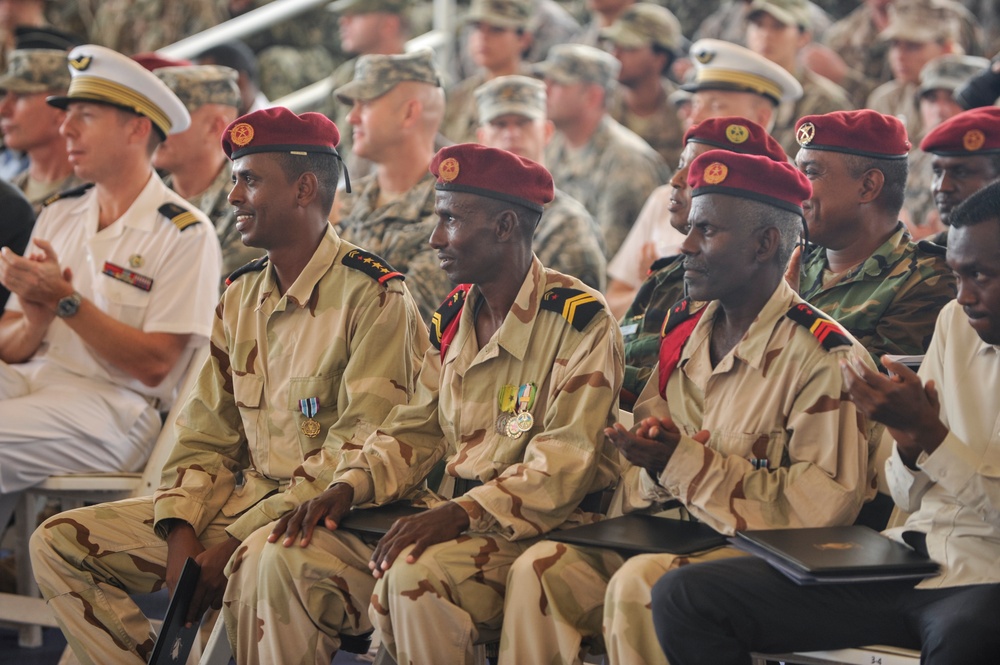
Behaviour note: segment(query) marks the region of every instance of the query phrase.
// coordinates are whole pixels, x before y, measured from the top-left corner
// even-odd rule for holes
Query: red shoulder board
[[[841,346],[850,346],[852,342],[849,336],[843,328],[826,314],[806,303],[799,303],[786,312],[786,317],[808,329],[809,331],[821,344],[828,351]]]
[[[702,307],[694,311],[692,302],[689,298],[685,298],[670,308],[665,319],[661,332],[661,341],[659,355],[659,393],[665,400],[665,390],[670,377],[679,362],[682,350],[704,312],[706,308]]]
[[[471,284],[459,284],[448,296],[432,316],[429,334],[431,344],[439,350],[441,359],[443,359],[451,342],[457,333],[461,313]]]
[[[344,265],[363,272],[382,284],[393,278],[405,279],[404,275],[396,270],[379,256],[359,249],[353,249],[344,256],[341,261]]]

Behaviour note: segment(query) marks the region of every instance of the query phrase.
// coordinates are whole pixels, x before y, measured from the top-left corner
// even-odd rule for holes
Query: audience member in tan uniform
[[[444,113],[444,95],[430,49],[404,55],[366,55],[359,58],[354,79],[334,92],[341,101],[353,106],[347,118],[353,128],[354,152],[376,164],[374,173],[351,182],[351,192],[339,191],[333,217],[343,238],[380,255],[407,277],[407,285],[426,323],[451,287],[428,240],[437,220],[433,210],[434,180],[427,170],[434,153],[434,139]]]

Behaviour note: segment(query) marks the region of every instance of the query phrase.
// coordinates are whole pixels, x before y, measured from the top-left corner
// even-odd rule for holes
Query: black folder
[[[846,583],[926,578],[939,573],[939,565],[928,557],[865,526],[852,526],[772,530],[740,531],[730,540],[734,546],[762,558],[798,584]]]
[[[685,521],[649,514],[629,514],[578,527],[553,531],[547,534],[547,539],[580,546],[599,547],[614,550],[626,555],[649,553],[664,553],[683,555],[709,550],[727,544],[726,538],[707,525],[699,522]]]
[[[403,500],[372,508],[354,508],[345,516],[338,528],[344,529],[356,532],[380,536],[385,534],[396,520],[402,517],[413,515],[424,512],[426,508],[412,506],[409,501]]]
[[[192,648],[198,632],[199,622],[195,622],[190,628],[185,627],[185,619],[200,577],[200,567],[193,558],[188,558],[183,566],[179,580],[169,603],[162,626],[149,661],[149,665],[164,665],[185,663]]]

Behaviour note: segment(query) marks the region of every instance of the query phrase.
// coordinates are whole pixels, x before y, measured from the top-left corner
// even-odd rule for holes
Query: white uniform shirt
[[[193,334],[192,341],[169,375],[156,387],[147,386],[98,356],[63,320],[55,318],[33,360],[43,359],[77,375],[117,384],[140,394],[162,400],[160,408],[168,408],[173,399],[177,383],[195,347],[208,341],[217,300],[222,257],[213,227],[206,217],[167,188],[152,171],[149,181],[128,210],[112,224],[98,231],[98,206],[96,190],[92,188],[81,196],[58,200],[41,211],[32,236],[50,241],[61,265],[72,269],[74,287],[82,296],[119,321],[149,333]],[[202,223],[190,225],[182,231],[157,209],[166,203],[174,203],[193,213]],[[153,280],[148,291],[106,274],[119,268]],[[19,298],[12,296],[9,309],[20,311]]]
[[[608,273],[610,277],[637,289],[641,286],[651,267],[642,260],[643,248],[646,243],[652,243],[656,250],[656,258],[680,254],[680,247],[686,237],[669,224],[667,207],[672,189],[671,185],[664,185],[655,189],[647,199],[634,224],[617,252],[608,265]]]
[[[944,308],[939,316],[932,341],[919,373],[923,381],[934,379],[941,403],[941,421],[951,430],[938,449],[931,455],[921,454],[917,463],[920,471],[908,470],[895,449],[886,464],[887,479],[894,499],[901,509],[912,513],[904,526],[888,530],[886,534],[899,540],[903,531],[919,531],[927,534],[926,544],[930,557],[942,565],[942,574],[919,584],[921,589],[1000,582],[1000,567],[996,563],[1000,553],[1000,347],[984,343],[972,328],[956,300]]]

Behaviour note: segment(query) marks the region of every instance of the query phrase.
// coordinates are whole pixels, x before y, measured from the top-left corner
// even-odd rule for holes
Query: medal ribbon
[[[311,419],[318,413],[319,402],[317,397],[312,397],[310,398],[300,399],[299,402],[300,411],[306,418]]]

